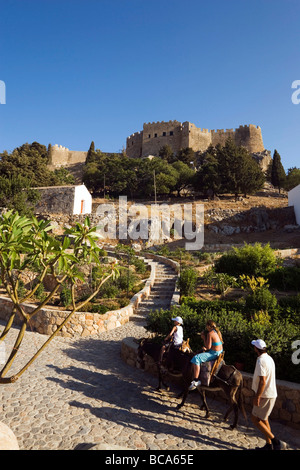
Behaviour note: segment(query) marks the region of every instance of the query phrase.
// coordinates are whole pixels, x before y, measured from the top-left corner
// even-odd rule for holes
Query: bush
[[[276,310],[277,304],[277,300],[275,296],[267,288],[263,287],[257,289],[253,291],[253,293],[247,296],[245,302],[245,307],[247,311],[254,312],[262,311],[267,312],[272,312]]]
[[[207,320],[214,320],[220,329],[223,337],[226,363],[231,364],[242,361],[246,372],[253,373],[256,360],[256,355],[251,344],[252,339],[263,338],[266,342],[269,354],[273,357],[276,365],[277,379],[288,380],[300,383],[300,368],[292,363],[291,358],[292,353],[291,346],[292,342],[299,339],[299,328],[295,328],[295,325],[291,323],[289,318],[284,318],[276,313],[272,318],[272,322],[266,321],[266,316],[258,315],[248,320],[242,305],[236,302],[222,301],[196,301],[192,299],[186,299],[186,303],[171,311],[159,311],[153,312],[149,316],[147,329],[164,337],[170,332],[172,325],[171,318],[179,314],[183,319],[184,339],[190,338],[190,343],[195,353],[203,346],[202,340],[199,334],[205,327]]]
[[[37,300],[43,301],[47,296],[43,283],[41,283],[36,290],[34,296]]]
[[[147,266],[143,260],[137,257],[136,257],[132,259],[131,264],[135,266],[136,270],[136,272],[141,273],[139,274],[144,274],[147,270]]]
[[[104,305],[99,304],[95,304],[91,303],[90,309],[87,311],[90,311],[92,313],[105,314],[108,310],[109,312],[110,308]]]
[[[178,287],[180,291],[180,295],[183,296],[189,296],[193,295],[196,289],[197,284],[198,276],[197,272],[192,268],[184,268],[181,272],[178,281]]]
[[[299,291],[300,281],[300,267],[280,267],[269,274],[268,278],[269,282],[271,288],[287,291],[289,290],[293,290],[297,292]]]
[[[208,285],[212,286],[216,289],[218,293],[224,295],[229,288],[237,286],[237,282],[236,278],[226,273],[217,273],[214,268],[209,268],[205,273],[202,278]]]
[[[120,270],[120,275],[115,281],[118,288],[124,291],[132,291],[137,281],[137,278],[132,271],[132,270],[125,268],[124,268]]]
[[[275,270],[278,265],[278,260],[273,249],[268,245],[263,246],[257,242],[254,246],[245,244],[243,248],[233,248],[233,250],[223,255],[216,261],[215,266],[216,272],[226,273],[232,276],[239,276],[244,274],[251,276],[260,276],[265,277]]]
[[[205,312],[208,316],[216,314],[221,311],[227,312],[231,311],[237,313],[243,312],[244,304],[236,301],[222,300],[212,300],[214,301],[206,300],[196,300],[193,298],[187,298],[184,300],[184,304],[195,311],[198,314],[202,314]]]
[[[62,288],[60,295],[60,300],[63,306],[66,308],[72,303],[72,297],[71,290],[67,285],[63,285]]]
[[[281,298],[278,302],[281,308],[286,309],[290,308],[295,312],[300,313],[300,294],[299,294],[295,296],[289,296]]]
[[[116,285],[114,280],[109,280],[102,286],[99,292],[98,296],[102,298],[114,298],[118,296],[119,292],[119,287]]]

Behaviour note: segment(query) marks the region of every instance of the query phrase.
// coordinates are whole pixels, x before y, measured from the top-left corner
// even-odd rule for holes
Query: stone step
[[[157,267],[156,265],[156,272],[163,273],[172,273],[176,274],[176,271],[174,269],[170,268],[165,268]]]
[[[138,310],[140,310],[142,308],[154,309],[159,308],[168,308],[168,307],[170,304],[170,302],[167,302],[162,299],[161,300],[157,299],[156,301],[148,301],[150,302],[142,301],[139,305]]]
[[[152,287],[151,292],[173,292],[174,288],[174,286],[166,286],[163,284],[157,284]]]
[[[155,279],[148,298],[141,301],[133,315],[130,317],[130,321],[134,321],[140,324],[145,323],[146,325],[146,318],[151,311],[159,310],[161,309],[166,310],[170,309],[171,301],[173,295],[176,288],[176,283],[178,276],[175,270],[171,267],[159,262],[157,262],[155,266]]]
[[[166,274],[160,274],[162,275],[157,275],[156,274],[155,279],[158,279],[162,281],[165,279],[169,279],[173,280],[177,279],[177,276],[175,276],[171,274],[170,275]]]

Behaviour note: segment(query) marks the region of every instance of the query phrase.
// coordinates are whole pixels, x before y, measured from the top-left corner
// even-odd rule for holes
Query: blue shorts
[[[218,356],[223,352],[222,350],[220,351],[209,350],[204,352],[203,352],[194,356],[191,360],[191,363],[195,364],[199,366],[202,364],[200,363],[208,362],[217,359]]]

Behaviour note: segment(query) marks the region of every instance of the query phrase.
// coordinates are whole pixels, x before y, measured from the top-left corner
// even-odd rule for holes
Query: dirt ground
[[[268,243],[275,248],[300,248],[300,230],[287,230],[283,228],[277,229],[272,229],[260,232],[245,233],[235,234],[228,236],[213,233],[209,230],[205,230],[205,244],[225,244],[253,243],[257,242],[264,243]],[[205,211],[216,208],[226,210],[231,209],[235,211],[246,211],[252,208],[279,209],[288,207],[288,201],[287,194],[282,194],[280,197],[276,191],[262,191],[256,195],[244,198],[240,201],[236,201],[233,197],[228,196],[216,201],[212,201],[204,202]]]
[[[232,211],[232,213],[241,213],[256,208],[270,210],[283,209],[288,207],[288,200],[287,193],[283,192],[278,195],[278,191],[266,186],[263,190],[252,196],[242,197],[237,200],[231,195],[224,195],[213,200],[186,198],[177,198],[165,200],[157,200],[158,204],[166,203],[173,204],[199,203],[204,205],[204,216],[205,220],[204,241],[205,245],[226,244],[238,244],[259,242],[264,244],[269,242],[272,247],[277,249],[294,248],[300,248],[300,229],[284,229],[284,221],[282,221],[282,227],[263,231],[244,233],[246,232],[237,233],[230,235],[225,235],[221,233],[216,233],[208,229],[209,218],[208,215],[212,212]],[[172,242],[165,244],[172,250],[185,245],[185,239]],[[97,205],[109,202],[102,199],[94,199],[93,203],[94,209]],[[134,201],[149,206],[155,201],[141,201]],[[128,199],[128,205],[135,203]],[[119,202],[115,200],[115,205]],[[222,221],[226,224],[226,219]]]

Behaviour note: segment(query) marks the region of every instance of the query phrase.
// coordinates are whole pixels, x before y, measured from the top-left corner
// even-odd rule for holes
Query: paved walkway
[[[263,445],[263,440],[251,426],[247,428],[242,418],[237,430],[230,430],[228,424],[222,422],[225,405],[211,399],[209,403],[212,410],[211,420],[204,419],[204,412],[199,411],[199,402],[197,392],[192,392],[185,407],[178,411],[174,408],[178,402],[175,389],[170,392],[158,393],[154,388],[157,383],[156,378],[125,364],[120,358],[121,340],[125,337],[141,338],[146,334],[143,324],[137,319],[115,330],[101,334],[98,338],[67,339],[59,337],[55,338],[28,370],[20,378],[15,384],[0,385],[0,420],[9,426],[16,435],[21,450],[69,450],[101,446],[109,449],[113,446],[120,446],[127,449],[144,450],[176,450],[186,451],[218,449],[244,450]],[[12,371],[17,371],[48,337],[27,331],[24,344]],[[272,422],[273,430],[293,449],[300,449],[300,433]],[[14,330],[6,343],[7,347],[12,344],[18,331]]]

